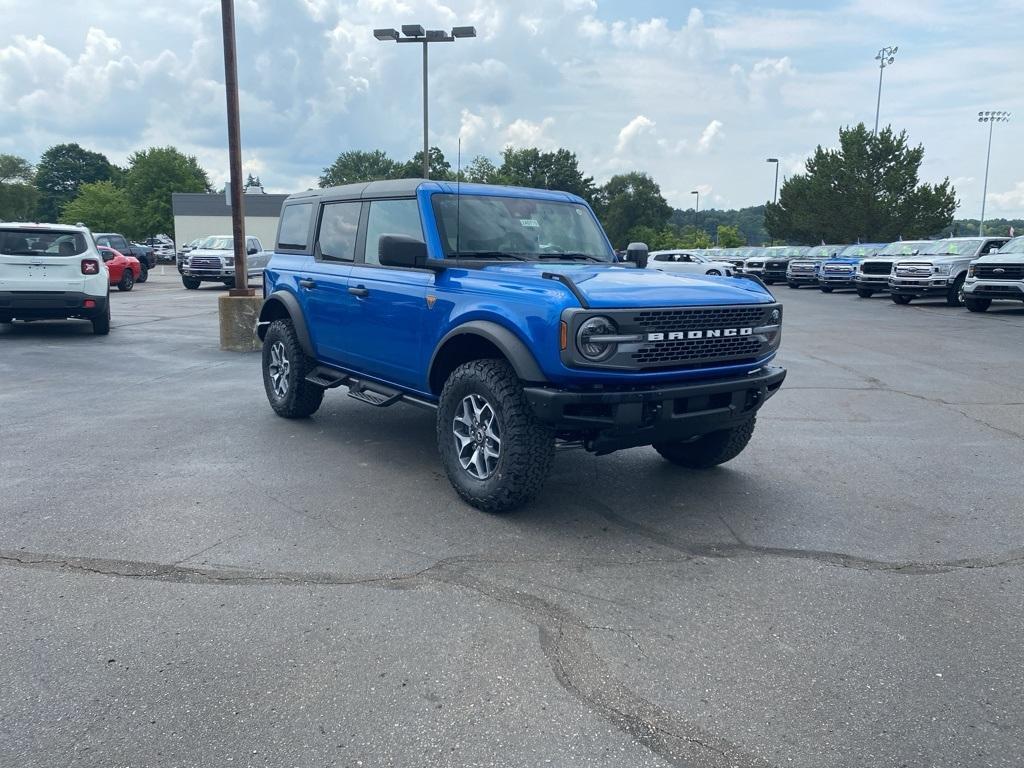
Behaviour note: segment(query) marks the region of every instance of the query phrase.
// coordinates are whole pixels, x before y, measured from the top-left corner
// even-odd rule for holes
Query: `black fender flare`
[[[287,291],[280,290],[272,293],[265,299],[259,314],[256,334],[262,342],[264,339],[270,322],[280,316],[277,307],[282,307],[291,320],[300,344],[307,357],[315,358],[313,347],[305,319],[298,301],[294,295]]]
[[[496,346],[511,364],[519,379],[526,382],[546,382],[547,378],[541,370],[529,348],[511,331],[495,322],[484,320],[475,320],[457,326],[444,335],[435,348],[430,361],[428,376],[433,373],[438,354],[450,340],[463,335],[471,335],[481,337]]]

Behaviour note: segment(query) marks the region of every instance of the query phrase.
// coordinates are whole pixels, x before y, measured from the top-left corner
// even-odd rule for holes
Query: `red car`
[[[109,272],[109,285],[116,286],[122,291],[131,291],[139,277],[141,273],[141,265],[138,259],[132,256],[126,256],[114,249],[106,246],[97,246]]]

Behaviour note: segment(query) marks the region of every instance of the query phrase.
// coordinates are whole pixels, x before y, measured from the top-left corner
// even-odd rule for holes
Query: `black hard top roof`
[[[293,194],[288,197],[287,202],[305,199],[311,199],[350,200],[372,198],[388,198],[413,197],[422,184],[432,182],[421,178],[385,180],[358,183],[319,189],[313,189]]]

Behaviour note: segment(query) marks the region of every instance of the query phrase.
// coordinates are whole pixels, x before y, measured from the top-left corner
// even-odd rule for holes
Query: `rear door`
[[[81,232],[26,228],[0,229],[0,291],[82,291],[85,279],[82,273],[82,256],[89,251],[85,236]]]

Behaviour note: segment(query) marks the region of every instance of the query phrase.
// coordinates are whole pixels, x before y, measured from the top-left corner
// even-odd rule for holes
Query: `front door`
[[[361,252],[357,256],[349,277],[349,292],[351,304],[350,325],[351,331],[346,340],[346,349],[351,355],[355,367],[371,376],[412,388],[418,388],[423,384],[421,348],[428,290],[434,283],[434,273],[428,270],[381,267],[378,256],[379,237],[385,234],[407,235],[423,241],[423,231],[416,199],[372,200],[365,214]]]

